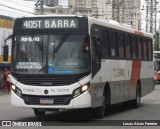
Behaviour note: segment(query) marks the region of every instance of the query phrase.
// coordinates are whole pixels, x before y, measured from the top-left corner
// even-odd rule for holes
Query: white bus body
[[[94,66],[93,61],[91,64],[91,71],[88,75],[84,76],[74,83],[69,85],[54,86],[28,85],[22,83],[14,75],[11,75],[12,90],[11,93],[11,105],[15,107],[31,108],[35,110],[35,115],[44,115],[45,110],[56,109],[69,109],[90,108],[94,108],[98,109],[101,117],[104,113],[99,110],[103,107],[104,100],[107,105],[113,104],[130,101],[131,100],[135,102],[136,99],[137,105],[140,103],[138,99],[154,90],[154,70],[153,59],[148,60],[128,59],[122,58],[124,59],[110,58],[101,58],[99,62],[99,67],[96,63],[97,67]],[[99,31],[95,29],[95,33],[92,32],[92,28],[94,25],[104,27],[102,28],[110,29],[117,32],[121,32],[121,31],[125,34],[135,35],[141,37],[146,37],[152,39],[152,36],[149,34],[140,32],[133,29],[124,27],[120,25],[88,17],[88,34],[90,35],[90,39],[91,61],[92,61],[94,53],[93,52],[92,37]],[[98,69],[93,76],[93,71],[94,67]],[[114,50],[111,50],[110,55],[114,54]],[[78,18],[75,16],[69,16],[72,18]],[[140,90],[138,91],[137,88],[139,86]],[[38,17],[39,20],[43,17]],[[139,93],[139,97],[137,94]],[[124,54],[127,55],[128,53]],[[54,18],[54,16],[51,17]],[[38,79],[41,80],[41,78]]]

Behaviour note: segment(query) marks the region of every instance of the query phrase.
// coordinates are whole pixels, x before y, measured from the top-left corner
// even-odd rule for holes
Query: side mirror
[[[3,50],[3,61],[8,61],[8,55],[9,49],[8,45],[4,45]]]
[[[101,40],[101,38],[99,37],[97,37],[97,42],[100,42]]]
[[[93,41],[97,40],[96,39],[96,36],[92,36],[91,39]]]
[[[5,44],[3,48],[3,61],[8,61],[9,50],[9,46],[7,45],[6,44],[7,40],[12,38],[14,36],[12,34],[10,35],[4,40],[4,44]]]

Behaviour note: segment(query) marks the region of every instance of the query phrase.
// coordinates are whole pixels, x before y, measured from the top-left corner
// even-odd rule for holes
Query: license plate
[[[53,104],[54,102],[54,100],[53,99],[49,99],[41,98],[40,100],[40,104]]]

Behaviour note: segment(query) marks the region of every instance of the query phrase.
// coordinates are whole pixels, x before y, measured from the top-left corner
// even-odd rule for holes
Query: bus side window
[[[109,41],[110,43],[109,37],[110,33],[109,30],[105,29],[103,29],[102,32],[101,47],[101,53],[102,59],[106,59],[110,57],[110,52],[109,49],[110,51],[110,46]]]
[[[120,33],[118,35],[118,48],[119,58],[122,59],[123,59],[125,55],[124,46],[124,34]]]
[[[131,43],[132,53],[132,57],[133,59],[137,59],[137,38],[133,36],[132,37]]]
[[[147,56],[147,60],[149,60],[149,50],[148,39],[144,40],[146,41],[146,46]]]
[[[152,54],[153,56],[152,51],[152,42],[149,38],[148,43],[148,50],[149,56],[149,60],[152,60]]]
[[[110,49],[111,57],[114,58],[118,57],[117,43],[117,37],[118,39],[117,32],[111,31],[109,32],[111,32],[110,37]]]
[[[146,60],[147,58],[147,51],[146,40],[144,39],[142,39],[143,52],[143,59]]]
[[[99,63],[101,60],[101,49],[100,51],[101,45],[101,38],[99,37],[92,36],[93,48],[93,59],[95,63]]]
[[[142,59],[142,44],[140,38],[137,39],[138,47],[138,59]]]
[[[129,59],[131,58],[131,49],[130,40],[130,36],[129,35],[125,35],[125,48],[126,58]]]

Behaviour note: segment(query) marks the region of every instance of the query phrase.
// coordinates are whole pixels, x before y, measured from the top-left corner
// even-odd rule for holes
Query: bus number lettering
[[[39,20],[34,21],[36,20],[32,21],[25,21],[23,25],[25,29],[26,28],[30,28],[28,29],[37,28],[41,28],[41,21]]]
[[[38,37],[21,37],[21,42],[39,42],[40,40],[40,38]]]
[[[125,70],[123,69],[113,68],[113,77],[125,77]]]

